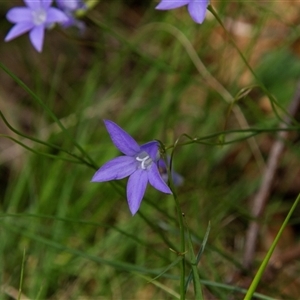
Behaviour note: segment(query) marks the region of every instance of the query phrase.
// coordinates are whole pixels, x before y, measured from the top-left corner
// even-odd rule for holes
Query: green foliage
[[[152,0],[141,4],[133,1],[102,1],[82,19],[87,23],[87,32],[80,38],[76,29],[47,31],[43,54],[36,55],[25,35],[0,47],[0,107],[1,113],[0,134],[0,199],[1,235],[0,252],[1,300],[15,299],[22,294],[31,299],[174,299],[179,298],[194,299],[194,286],[188,274],[193,274],[198,299],[242,299],[248,290],[228,278],[237,271],[244,271],[241,264],[246,227],[251,217],[249,201],[260,186],[262,172],[272,144],[280,130],[279,125],[296,88],[300,65],[291,41],[297,41],[299,33],[292,30],[278,36],[283,46],[280,50],[273,43],[266,45],[260,29],[269,28],[273,22],[286,29],[285,15],[279,18],[277,4],[220,1],[215,3],[218,15],[227,32],[210,13],[202,25],[194,24],[184,8],[167,12],[155,11]],[[138,214],[131,218],[126,201],[125,188],[126,180],[109,183],[89,183],[96,169],[118,154],[103,125],[102,119],[112,119],[141,143],[156,139],[162,142],[166,151],[173,159],[173,168],[184,177],[184,185],[174,188],[177,197],[166,196],[149,187]],[[266,207],[266,215],[286,214],[300,189],[282,175],[273,191],[277,212],[271,204]],[[286,155],[279,165],[283,174],[296,174],[299,157],[298,123],[294,122],[287,130],[295,134],[289,142]],[[286,291],[283,279],[276,287],[263,281],[255,299],[299,299]],[[256,259],[260,262],[267,249],[262,236]],[[297,278],[300,267],[297,261],[292,270],[292,280]],[[0,21],[1,33],[8,30],[7,22]],[[241,19],[247,30],[236,33]],[[0,11],[3,15],[9,6],[5,3]],[[262,217],[261,224],[270,226]]]

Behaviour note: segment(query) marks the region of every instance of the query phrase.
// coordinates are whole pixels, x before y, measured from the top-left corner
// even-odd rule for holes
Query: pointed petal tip
[[[208,0],[204,0],[200,2],[190,2],[188,6],[188,10],[191,17],[196,23],[201,24],[202,24],[205,19],[206,15],[207,5],[208,7],[209,2]]]
[[[162,178],[160,174],[159,173],[157,166],[153,164],[151,168],[149,169],[148,174],[149,183],[156,189],[164,193],[168,194],[172,194],[172,192],[170,188]]]
[[[132,217],[137,213],[138,209],[132,209],[129,207]]]
[[[96,175],[98,171],[97,171],[93,176],[90,181],[90,182],[94,183],[95,182],[100,182],[96,180]]]
[[[140,147],[134,139],[124,130],[118,125],[112,121],[108,120],[104,120],[104,123],[114,145],[124,154],[128,156],[133,156],[137,154],[140,150]]]
[[[117,124],[112,121],[107,119],[103,119],[103,121],[105,124],[110,123]]]
[[[169,195],[173,195],[173,193],[167,184],[168,189],[167,187],[164,192],[164,193]]]

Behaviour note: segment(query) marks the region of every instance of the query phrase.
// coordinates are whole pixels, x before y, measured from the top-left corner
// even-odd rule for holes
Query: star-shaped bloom
[[[168,10],[178,8],[186,5],[188,6],[188,10],[192,18],[196,23],[200,23],[200,24],[204,21],[206,13],[206,9],[208,5],[209,1],[210,0],[161,0],[161,1],[156,7],[156,9],[161,10]]]
[[[171,190],[162,178],[159,172],[157,164],[159,157],[159,145],[157,141],[152,141],[140,146],[137,143],[129,134],[112,121],[104,120],[105,125],[113,143],[124,155],[123,156],[119,156],[107,162],[96,172],[91,181],[94,182],[102,182],[121,179],[129,176],[127,187],[127,199],[130,210],[133,216],[138,211],[147,186],[148,182],[156,189],[164,193],[172,194]]]
[[[87,8],[86,4],[81,0],[56,0],[57,6],[67,15],[68,19],[67,21],[62,24],[62,26],[66,28],[71,26],[75,26],[79,28],[82,32],[83,31],[85,27],[84,23],[76,19],[75,14],[77,10],[86,10]]]
[[[170,161],[170,157],[168,155],[167,158],[167,166],[165,160],[161,158],[158,161],[158,166],[160,174],[163,179],[167,184],[168,180],[168,172],[167,168],[169,168]],[[173,182],[175,186],[179,186],[182,185],[184,180],[183,177],[172,169],[171,174]]]
[[[41,53],[44,39],[44,32],[46,28],[51,27],[55,23],[59,23],[64,22],[68,20],[67,16],[60,10],[51,6],[53,0],[23,0],[28,7],[16,7],[9,10],[6,16],[10,22],[15,24],[9,32],[5,38],[6,42],[11,40],[29,31],[29,37],[32,44],[37,51]]]

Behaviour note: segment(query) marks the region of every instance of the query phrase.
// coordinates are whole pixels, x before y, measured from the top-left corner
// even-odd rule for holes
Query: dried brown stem
[[[250,268],[253,262],[256,246],[258,234],[260,228],[259,219],[262,215],[265,207],[270,195],[272,186],[276,172],[279,163],[279,159],[284,149],[284,140],[286,140],[288,135],[288,131],[281,131],[278,135],[278,139],[274,143],[271,149],[270,153],[263,175],[261,185],[252,202],[253,204],[251,214],[253,218],[249,225],[246,235],[245,250],[243,260],[243,267],[246,269]],[[285,119],[280,125],[281,128],[286,128],[291,122],[293,117],[295,117],[300,105],[300,83],[298,83],[297,89],[295,94],[292,100],[288,111],[289,115]]]

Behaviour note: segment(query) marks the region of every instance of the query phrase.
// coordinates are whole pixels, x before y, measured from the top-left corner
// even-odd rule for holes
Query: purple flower
[[[28,7],[16,7],[9,10],[6,16],[10,22],[15,24],[11,30],[10,30],[5,38],[6,42],[11,40],[29,31],[29,37],[32,44],[37,51],[41,52],[43,47],[44,35],[45,28],[52,26],[55,22],[63,22],[67,20],[67,16],[63,12],[56,8],[50,7],[52,3],[52,0],[23,0]]]
[[[161,177],[156,163],[159,158],[159,146],[158,142],[154,141],[149,142],[140,146],[137,143],[129,134],[112,121],[104,120],[105,125],[114,145],[125,155],[116,157],[106,163],[96,172],[91,181],[94,182],[101,182],[122,179],[129,176],[127,187],[127,199],[130,210],[133,216],[138,210],[146,189],[148,182],[156,189],[164,193],[172,194],[170,189]]]
[[[167,183],[168,179],[168,173],[167,169],[169,166],[170,162],[170,158],[171,157],[167,156],[167,160],[168,166],[166,165],[165,160],[161,159],[158,160],[158,166],[160,174],[164,181]],[[183,177],[172,169],[171,173],[173,182],[175,186],[179,186],[182,185],[184,180]]]
[[[206,13],[206,9],[208,5],[209,1],[210,0],[161,0],[161,1],[156,7],[156,9],[161,10],[168,10],[177,8],[186,5],[188,6],[188,10],[192,18],[196,23],[200,23],[200,24],[204,21]]]
[[[84,23],[76,19],[75,15],[76,11],[80,9],[82,10],[86,10],[87,8],[86,4],[81,0],[56,0],[57,6],[67,15],[68,19],[68,20],[63,23],[62,26],[66,28],[71,26],[75,26],[79,28],[82,32],[83,31],[85,27]]]
[[[86,4],[81,0],[56,0],[57,6],[61,9],[65,11],[65,10],[70,11],[75,11],[79,9],[86,9]]]

